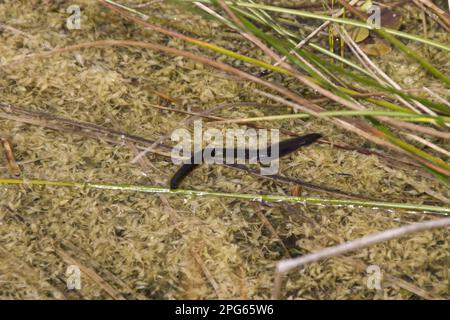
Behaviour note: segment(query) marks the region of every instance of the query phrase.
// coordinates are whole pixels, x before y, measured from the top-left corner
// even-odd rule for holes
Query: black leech
[[[322,134],[314,133],[282,141],[278,143],[279,154],[278,157],[280,158],[304,146],[310,145],[320,138]],[[170,189],[176,189],[182,180],[199,165],[194,163],[195,154],[191,156],[190,162],[182,165],[179,169],[172,177],[170,184]],[[271,150],[275,145],[268,147],[267,153],[266,150],[257,150],[257,157],[259,162],[261,155],[267,156],[271,156]],[[252,153],[253,155],[253,150],[247,149],[244,149],[245,158],[247,161]],[[239,155],[239,151],[236,147],[233,152],[235,160]],[[225,147],[222,151],[223,156],[227,154],[227,150]],[[201,153],[203,160],[203,156],[206,149],[202,149],[199,153]],[[215,154],[215,149],[211,150],[211,155],[214,156]]]

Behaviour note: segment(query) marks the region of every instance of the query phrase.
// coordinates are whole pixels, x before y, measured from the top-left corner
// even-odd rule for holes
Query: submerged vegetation
[[[450,299],[450,248],[449,225],[450,201],[450,132],[450,16],[446,1],[287,1],[209,1],[81,0],[79,25],[72,29],[66,22],[74,16],[70,1],[7,1],[0,3],[0,136],[6,154],[2,165],[0,215],[0,298],[109,298],[116,299],[187,298],[378,299]],[[171,132],[178,128],[190,129],[195,119],[202,119],[209,128],[275,128],[288,138],[318,131],[323,136],[317,143],[281,159],[279,175],[263,176],[251,166],[231,165],[203,166],[187,177],[178,191],[166,187],[177,168],[170,160]],[[79,266],[82,273],[82,290],[66,289],[67,266]],[[377,266],[382,272],[382,288],[371,288],[367,283],[369,266]]]

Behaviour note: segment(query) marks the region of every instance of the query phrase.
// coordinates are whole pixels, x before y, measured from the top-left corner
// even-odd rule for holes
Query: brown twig
[[[442,9],[440,8],[430,0],[417,0],[417,2],[421,2],[420,3],[428,8],[436,14],[445,25],[450,28],[450,14]]]
[[[12,176],[17,177],[21,176],[21,171],[18,165],[17,164],[15,159],[12,145],[8,139],[4,138],[0,138],[0,140],[3,146],[5,153],[5,155],[7,162],[9,170]]]

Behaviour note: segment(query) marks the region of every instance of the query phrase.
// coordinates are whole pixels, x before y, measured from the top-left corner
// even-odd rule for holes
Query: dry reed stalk
[[[440,228],[442,228],[450,226],[450,217],[441,219],[417,223],[397,228],[386,230],[385,231],[373,234],[351,241],[335,246],[326,248],[318,252],[299,257],[278,262],[277,267],[277,273],[284,273],[301,266],[327,258],[336,256],[345,253],[363,248],[414,233]]]
[[[5,153],[6,161],[7,159],[8,168],[12,176],[17,177],[21,176],[21,171],[15,159],[12,145],[10,141],[8,139],[4,138],[0,138],[0,140],[3,146]]]

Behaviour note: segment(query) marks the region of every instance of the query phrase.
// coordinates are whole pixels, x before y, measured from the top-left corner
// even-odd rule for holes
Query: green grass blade
[[[341,199],[325,199],[309,197],[300,197],[273,195],[233,193],[192,190],[179,189],[173,190],[165,187],[142,185],[117,184],[82,182],[59,181],[37,180],[5,179],[0,179],[0,184],[7,185],[26,185],[24,186],[36,185],[81,188],[122,191],[127,192],[139,192],[155,194],[167,194],[189,196],[206,197],[230,198],[251,201],[281,203],[297,203],[306,205],[329,206],[365,207],[373,209],[402,209],[423,212],[431,212],[446,215],[450,215],[450,207],[388,202]]]

